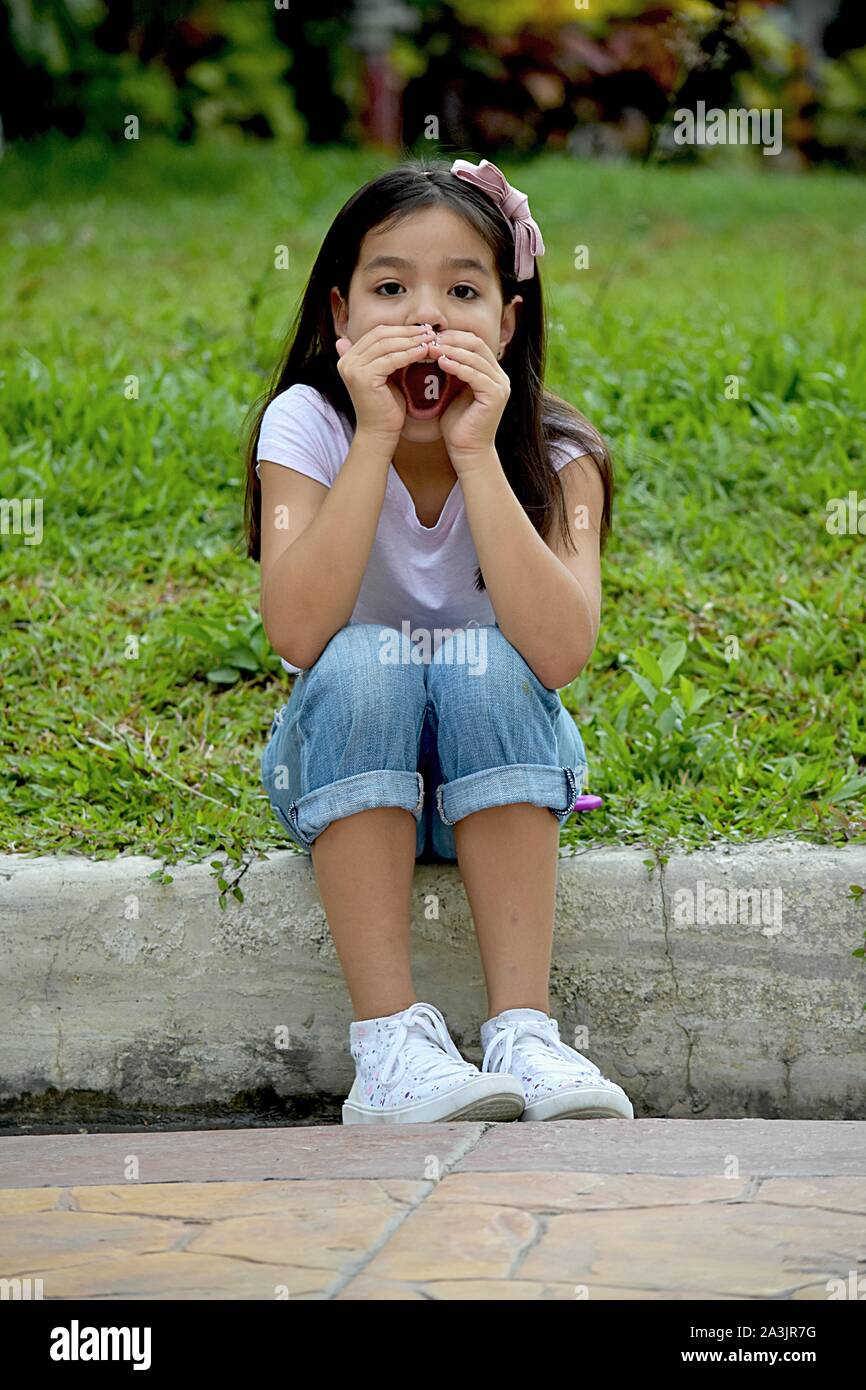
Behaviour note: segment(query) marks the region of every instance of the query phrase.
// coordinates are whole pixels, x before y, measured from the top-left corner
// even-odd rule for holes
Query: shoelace
[[[496,1063],[501,1060],[501,1070],[509,1072],[515,1043],[519,1041],[523,1051],[530,1062],[537,1061],[548,1071],[574,1071],[575,1062],[582,1063],[582,1069],[593,1076],[602,1077],[601,1069],[585,1056],[561,1041],[555,1021],[547,1023],[539,1019],[520,1019],[504,1026],[498,1031],[483,1060],[482,1071],[498,1070]]]
[[[394,1084],[405,1072],[410,1055],[415,1073],[427,1080],[439,1076],[453,1075],[454,1068],[449,1058],[468,1069],[472,1065],[461,1056],[449,1034],[443,1015],[433,1006],[419,1001],[405,1011],[397,1026],[392,1046],[379,1075],[380,1083],[386,1087]],[[397,1064],[405,1049],[403,1068],[397,1072]],[[410,1033],[410,1029],[420,1030],[421,1035]]]

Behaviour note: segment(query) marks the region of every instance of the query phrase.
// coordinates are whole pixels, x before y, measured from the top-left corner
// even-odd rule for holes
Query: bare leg
[[[549,983],[559,846],[559,823],[546,808],[520,803],[480,810],[459,820],[453,827],[459,866],[473,915],[486,982],[490,1018],[511,1007],[531,1007],[549,1013]]]
[[[313,842],[311,850],[313,865],[331,934],[346,978],[356,1020],[386,1016],[409,1007],[416,999],[411,974],[410,933],[411,895],[416,851],[416,823],[412,813],[398,807],[379,807],[333,821]]]

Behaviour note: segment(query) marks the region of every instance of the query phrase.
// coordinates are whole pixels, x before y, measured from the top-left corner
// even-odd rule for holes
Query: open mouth
[[[432,359],[414,363],[393,374],[393,380],[404,396],[409,417],[418,420],[432,420],[439,417],[462,388],[463,384],[458,378],[448,375]]]

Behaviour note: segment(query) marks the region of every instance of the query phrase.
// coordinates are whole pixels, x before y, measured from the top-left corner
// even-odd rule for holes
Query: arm
[[[567,519],[573,528],[578,518],[587,520],[573,533],[579,553],[566,552],[558,535],[541,537],[530,522],[504,474],[495,446],[495,438],[511,385],[488,343],[475,334],[445,329],[431,349],[443,371],[456,376],[470,388],[451,402],[442,417],[442,432],[462,488],[467,516],[486,586],[500,629],[547,688],[555,690],[572,682],[588,662],[597,638],[600,604],[600,530],[604,496],[601,476],[595,466],[584,468],[589,456],[573,459],[561,469]]]
[[[274,650],[293,665],[306,669],[313,665],[332,636],[348,622],[354,608],[374,540],[386,487],[391,454],[377,439],[371,440],[357,431],[340,472],[330,488],[290,468],[266,460],[261,463],[262,507],[261,544],[261,609],[263,625]]]
[[[337,339],[338,370],[352,398],[356,416],[355,435],[342,467],[331,488],[275,461],[262,461],[261,609],[263,625],[273,648],[293,665],[306,669],[313,665],[333,635],[350,621],[374,542],[392,456],[405,421],[405,406],[389,375],[426,355],[426,339],[434,335],[422,326],[376,325],[353,345],[347,337]]]
[[[600,560],[600,527],[603,504],[603,488],[600,475],[589,456],[574,458],[561,471],[567,513],[578,554],[564,549],[557,524],[546,541],[536,532],[504,475],[498,456],[494,449],[462,470],[460,477],[468,519],[486,586],[501,630],[546,687],[556,690],[572,682],[587,664],[597,641],[601,599]],[[585,527],[574,529],[574,518],[588,517]]]

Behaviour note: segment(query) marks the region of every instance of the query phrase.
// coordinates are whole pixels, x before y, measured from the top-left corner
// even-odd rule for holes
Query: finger
[[[415,341],[421,338],[426,331],[424,325],[410,326],[405,324],[397,325],[380,325],[375,326],[359,337],[353,346],[357,349],[359,355],[363,356],[378,342],[401,337]]]
[[[388,353],[404,351],[410,348],[423,347],[428,352],[433,340],[428,338],[423,334],[408,333],[404,330],[401,336],[384,338],[373,343],[365,350],[359,353],[358,358],[359,365],[368,366]]]
[[[436,360],[441,362],[443,354],[453,361],[457,361],[474,367],[485,374],[493,384],[501,384],[503,375],[501,368],[495,360],[489,361],[477,353],[465,348],[450,345],[446,348],[442,348]]]
[[[446,356],[439,358],[439,365],[446,373],[457,377],[468,384],[476,396],[486,399],[494,399],[501,391],[500,383],[486,373],[481,371],[475,366]]]
[[[392,351],[362,364],[372,371],[373,376],[377,379],[385,379],[401,368],[414,362],[423,361],[428,351],[427,345],[422,343],[410,347],[401,351]]]
[[[447,346],[462,347],[476,352],[494,365],[498,365],[495,354],[488,344],[476,334],[461,330],[444,330],[437,335],[439,341]]]

